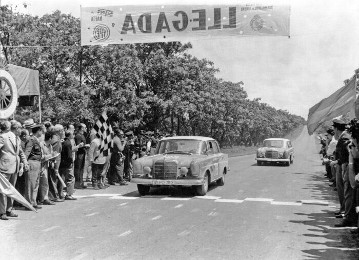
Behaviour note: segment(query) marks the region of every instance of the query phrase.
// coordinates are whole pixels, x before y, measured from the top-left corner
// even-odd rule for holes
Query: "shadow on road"
[[[197,195],[194,190],[193,187],[170,186],[162,186],[158,187],[151,187],[149,195],[156,196],[162,196],[166,197],[168,196],[181,198],[185,197],[186,198],[190,197],[191,198]],[[140,197],[140,196],[137,190],[136,191],[132,191],[128,193],[122,195],[122,196],[129,197]],[[212,183],[209,187],[208,192],[210,192],[215,189],[216,189],[217,185]]]
[[[334,217],[334,212],[336,211],[328,209],[329,210],[322,210],[319,214],[318,212],[309,214],[303,213],[295,213],[296,215],[305,217],[308,219],[303,221],[293,220],[289,221],[292,223],[309,226],[308,233],[303,235],[309,238],[314,238],[312,242],[308,241],[307,243],[313,245],[314,249],[302,250],[307,259],[359,259],[359,237],[350,233],[351,228],[335,228],[334,225],[337,221]],[[324,172],[316,172],[313,176],[308,176],[310,185],[302,189],[305,189],[312,193],[314,199],[327,201],[331,204],[338,204],[337,193],[332,189],[334,188],[328,186],[329,183],[324,176]]]

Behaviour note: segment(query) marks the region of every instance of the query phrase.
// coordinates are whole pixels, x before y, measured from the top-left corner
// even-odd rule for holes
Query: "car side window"
[[[217,149],[217,153],[220,153],[221,152],[220,148],[217,141],[216,143],[215,141],[215,145]]]
[[[206,142],[202,142],[201,145],[201,150],[200,148],[201,154],[206,154],[207,150],[207,143]]]
[[[214,154],[219,153],[219,151],[217,143],[213,141],[212,143],[213,147],[213,152]]]
[[[211,141],[208,141],[208,146],[207,144],[208,150],[208,154],[213,154],[214,152],[213,148],[214,150],[213,145]]]

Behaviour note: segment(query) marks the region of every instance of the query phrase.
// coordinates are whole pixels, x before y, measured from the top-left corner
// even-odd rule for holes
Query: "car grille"
[[[266,158],[270,158],[277,159],[279,158],[279,155],[277,151],[266,151],[265,156]]]
[[[159,179],[176,179],[177,177],[177,168],[178,170],[177,162],[171,161],[156,161],[154,167],[154,178]]]

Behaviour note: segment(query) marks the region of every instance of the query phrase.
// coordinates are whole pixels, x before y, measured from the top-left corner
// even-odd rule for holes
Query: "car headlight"
[[[264,152],[258,151],[257,152],[257,157],[262,158],[264,157]]]
[[[284,156],[284,152],[279,152],[279,158],[283,158]]]
[[[187,177],[188,169],[187,167],[186,167],[181,167],[180,170],[180,175],[185,177],[186,175]]]
[[[145,166],[143,169],[144,174],[148,176],[148,177],[152,177],[151,174],[151,168],[149,166]]]

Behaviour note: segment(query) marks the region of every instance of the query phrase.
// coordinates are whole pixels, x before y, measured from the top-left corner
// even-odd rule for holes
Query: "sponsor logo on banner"
[[[108,39],[110,35],[110,30],[108,26],[104,25],[96,25],[94,29],[93,30],[93,38],[97,41],[103,41]]]
[[[117,44],[187,40],[191,38],[207,37],[240,36],[264,36],[268,35],[289,36],[289,30],[290,6],[269,6],[247,5],[230,6],[226,5],[210,6],[206,5],[202,6],[179,6],[175,5],[165,6],[135,6],[94,7],[81,7],[81,45],[110,44]]]

